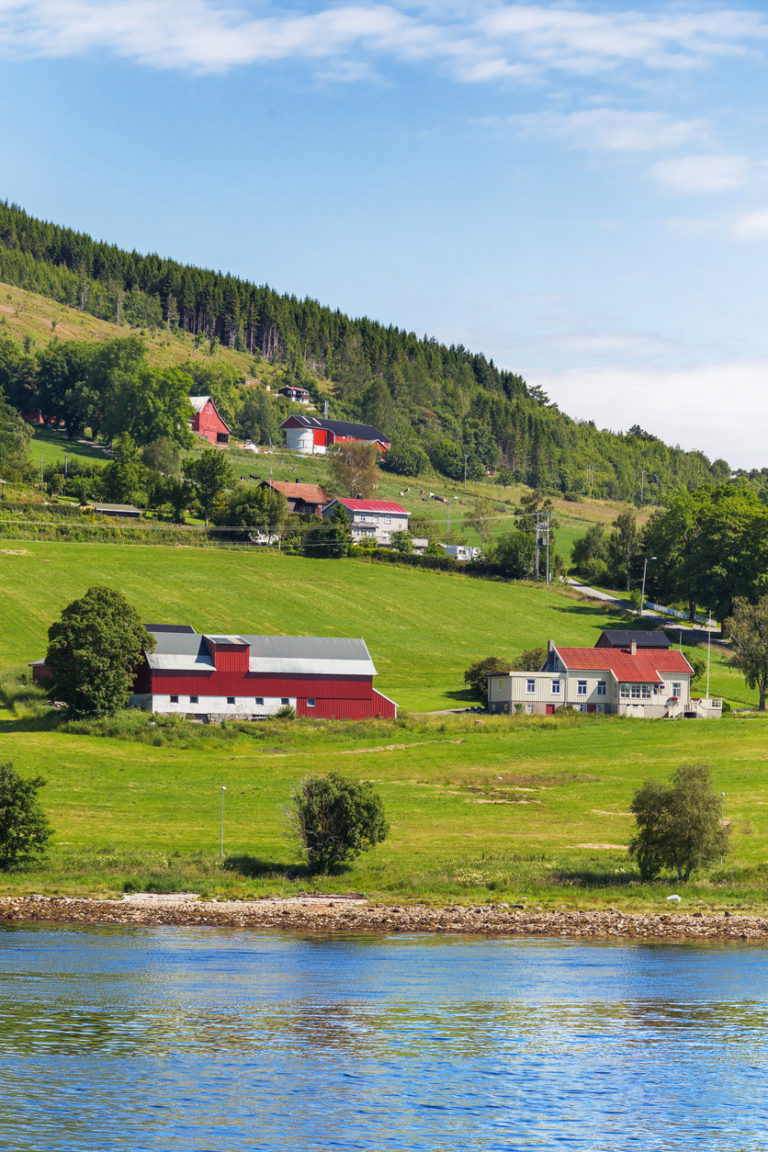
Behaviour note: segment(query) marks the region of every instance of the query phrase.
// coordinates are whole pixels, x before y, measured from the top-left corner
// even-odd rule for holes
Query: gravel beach
[[[243,928],[325,934],[360,934],[437,933],[494,936],[534,937],[768,941],[768,917],[721,913],[671,911],[626,913],[615,909],[582,911],[567,909],[545,911],[534,908],[504,904],[464,906],[388,905],[370,903],[362,897],[334,897],[300,896],[287,899],[272,898],[249,901],[201,901],[191,894],[171,895],[137,894],[113,900],[33,896],[0,898],[0,922],[85,923],[95,925],[202,926]]]

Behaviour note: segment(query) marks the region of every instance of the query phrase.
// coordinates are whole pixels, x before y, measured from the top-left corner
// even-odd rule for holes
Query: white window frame
[[[551,691],[553,695],[560,695],[561,691],[561,683],[559,679],[554,679],[551,683]]]
[[[536,683],[535,679],[526,679],[526,694],[534,694],[536,690]]]
[[[598,680],[597,685],[597,697],[605,697],[607,693],[607,688],[606,681],[602,680]]]
[[[577,680],[577,696],[585,696],[588,694],[587,689],[587,680]]]
[[[682,682],[672,682],[672,695],[679,699],[682,694]]]
[[[650,685],[646,684],[641,684],[641,695],[644,700],[649,700],[651,697],[651,690]]]
[[[526,714],[531,715],[535,714],[535,706],[533,702],[526,702]]]
[[[622,699],[628,699],[630,696],[630,685],[627,683],[620,683],[620,695]]]
[[[307,698],[306,703],[307,708],[315,708],[316,704],[316,698]]]
[[[631,697],[633,700],[641,698],[641,684],[631,684]]]

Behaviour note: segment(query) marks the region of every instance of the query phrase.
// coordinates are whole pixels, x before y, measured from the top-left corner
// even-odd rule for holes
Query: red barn
[[[229,444],[230,430],[219,414],[213,401],[210,396],[190,396],[189,400],[194,410],[194,415],[190,423],[190,429],[195,433],[208,440],[213,444]]]
[[[352,442],[373,443],[383,454],[390,448],[390,439],[374,426],[312,417],[294,413],[285,420],[280,426],[286,435],[286,445],[288,449],[307,454],[324,454],[335,445]]]
[[[336,719],[396,718],[397,706],[372,686],[376,671],[363,639],[237,635],[199,635],[189,626],[148,624],[147,629],[155,638],[155,650],[144,654],[144,662],[137,675],[131,705],[164,714],[180,713],[195,718],[263,719],[290,705],[299,715]]]

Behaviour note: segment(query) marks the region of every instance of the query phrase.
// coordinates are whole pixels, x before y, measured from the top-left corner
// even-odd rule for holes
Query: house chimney
[[[637,652],[637,644],[636,640],[631,640],[630,645],[630,656],[636,656]]]

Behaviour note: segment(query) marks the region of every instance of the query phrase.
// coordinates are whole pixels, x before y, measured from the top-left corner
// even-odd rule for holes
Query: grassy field
[[[484,581],[463,576],[355,560],[319,560],[286,556],[271,550],[62,543],[4,540],[0,561],[0,668],[23,665],[45,653],[48,627],[67,604],[96,582],[120,589],[135,604],[143,620],[190,623],[199,631],[363,636],[379,672],[377,686],[407,710],[445,709],[467,702],[462,675],[470,663],[490,654],[509,656],[554,638],[563,644],[593,646],[601,630],[617,621],[599,605],[581,599],[561,587]],[[739,708],[754,702],[741,677],[723,663],[719,652],[713,648],[711,688]]]
[[[734,848],[723,864],[684,888],[685,906],[761,908],[768,903],[766,857],[768,830],[763,784],[767,729],[760,718],[728,718],[717,724],[568,717],[551,719],[450,716],[430,720],[349,724],[254,724],[250,735],[219,729],[149,727],[142,716],[144,742],[51,730],[50,722],[4,711],[0,715],[3,754],[23,772],[41,772],[49,781],[41,796],[56,832],[48,865],[0,877],[0,892],[115,893],[125,888],[199,891],[209,896],[358,891],[387,901],[526,901],[542,907],[612,904],[630,908],[660,908],[677,882],[641,885],[625,849],[633,829],[628,807],[634,789],[645,779],[666,777],[679,763],[705,760],[712,764],[715,788],[725,793],[725,812]],[[390,838],[339,877],[305,877],[285,830],[285,813],[293,788],[305,775],[332,770],[376,782],[391,824]],[[225,786],[225,860],[218,859],[221,786]]]
[[[265,551],[7,541],[0,553],[0,669],[5,669],[5,708],[0,707],[0,750],[24,773],[42,773],[48,780],[43,800],[57,834],[47,868],[2,877],[0,891],[118,892],[124,885],[238,895],[302,891],[317,886],[329,891],[357,890],[395,901],[423,898],[436,901],[527,900],[543,905],[602,903],[656,906],[671,888],[640,886],[624,849],[632,832],[628,806],[633,790],[647,777],[664,777],[683,761],[710,761],[718,791],[723,791],[735,849],[724,867],[686,890],[686,899],[711,905],[759,907],[766,898],[766,822],[763,778],[768,732],[761,717],[734,717],[711,723],[643,721],[581,716],[512,719],[461,714],[354,724],[270,722],[236,729],[156,724],[133,712],[102,734],[61,727],[61,714],[47,709],[37,690],[17,685],[25,663],[45,653],[47,628],[67,603],[97,581],[123,590],[148,620],[191,623],[199,630],[364,636],[379,670],[378,687],[412,712],[466,704],[462,674],[468,663],[491,653],[511,655],[554,636],[563,643],[592,645],[602,628],[618,622],[601,608],[559,588],[493,582],[354,560],[308,560]],[[389,839],[342,877],[312,881],[296,869],[296,854],[285,838],[283,813],[295,784],[306,774],[334,769],[376,781],[393,827]],[[712,689],[741,707],[755,701],[713,648]],[[220,786],[226,785],[225,837],[229,868],[218,859]]]

